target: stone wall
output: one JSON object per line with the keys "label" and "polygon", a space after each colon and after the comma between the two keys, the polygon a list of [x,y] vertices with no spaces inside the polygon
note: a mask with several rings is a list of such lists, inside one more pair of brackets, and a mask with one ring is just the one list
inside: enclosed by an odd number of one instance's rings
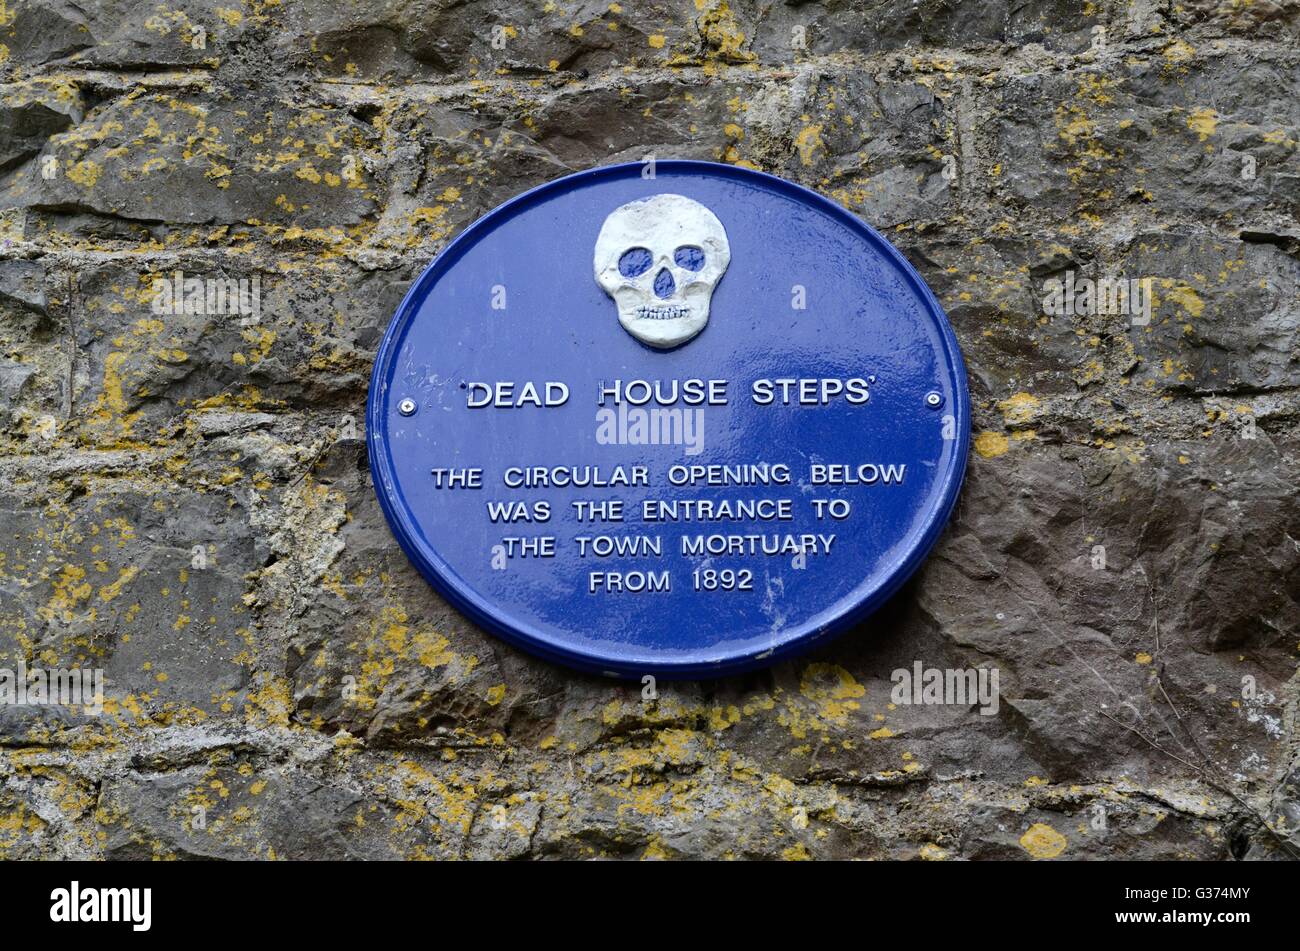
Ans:
{"label": "stone wall", "polygon": [[[0,29],[0,665],[103,667],[109,684],[105,710],[0,706],[0,857],[469,857],[1282,858],[1300,855],[1300,501],[1300,358],[1300,3],[1295,0],[985,0],[585,2],[2,0]],[[812,656],[743,678],[642,689],[559,670],[506,647],[454,614],[407,563],[387,530],[368,477],[362,417],[369,371],[380,335],[408,283],[459,229],[518,191],[578,169],[650,155],[735,162],[790,178],[832,197],[884,232],[924,274],[948,311],[968,361],[977,436],[961,505],[936,553],[882,613]],[[915,664],[999,669],[1000,707],[893,705],[891,673]],[[1151,280],[1150,323],[1117,313],[1045,313],[1046,287],[1066,275]],[[256,316],[155,313],[155,281],[175,274],[259,282]]]}

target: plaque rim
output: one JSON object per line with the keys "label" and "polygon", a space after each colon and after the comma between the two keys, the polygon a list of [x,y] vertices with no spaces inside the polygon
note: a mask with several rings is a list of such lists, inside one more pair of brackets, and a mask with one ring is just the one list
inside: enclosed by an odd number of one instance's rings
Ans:
{"label": "plaque rim", "polygon": [[931,508],[926,529],[902,558],[863,574],[882,576],[879,586],[843,610],[830,622],[758,651],[696,650],[666,658],[644,653],[640,656],[590,653],[555,643],[551,638],[506,624],[493,612],[493,603],[466,584],[436,551],[420,544],[408,511],[391,497],[394,481],[391,455],[383,435],[388,430],[382,409],[389,399],[385,380],[399,349],[394,345],[417,314],[426,292],[498,218],[508,217],[556,191],[570,190],[591,181],[641,175],[645,162],[629,162],[598,166],[547,181],[518,194],[480,216],[439,251],[414,280],[395,311],[377,349],[367,393],[366,441],[372,485],[389,528],[404,554],[426,581],[458,612],[493,635],[526,652],[561,665],[609,677],[635,679],[648,674],[668,680],[711,679],[760,669],[805,652],[842,634],[879,609],[917,572],[946,528],[963,486],[970,448],[971,407],[967,372],[956,335],[942,306],[920,274],[891,242],[858,215],[811,189],[772,174],[740,166],[695,159],[655,159],[655,168],[678,173],[697,173],[754,182],[829,215],[876,248],[895,266],[935,321],[952,378],[955,405],[948,409],[957,421],[957,445],[950,462],[931,494],[937,501]]}

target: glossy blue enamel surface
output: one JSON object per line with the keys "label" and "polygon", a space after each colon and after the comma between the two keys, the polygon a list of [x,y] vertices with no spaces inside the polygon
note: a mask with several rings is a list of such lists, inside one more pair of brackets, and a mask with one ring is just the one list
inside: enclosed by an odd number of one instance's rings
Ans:
{"label": "glossy blue enamel surface", "polygon": [[[464,614],[504,639],[556,662],[619,676],[709,677],[763,666],[849,628],[881,604],[915,570],[942,531],[960,488],[968,448],[969,400],[960,352],[941,308],[915,271],[880,235],[834,203],[789,182],[737,167],[690,161],[659,161],[651,180],[639,164],[594,169],[541,186],[501,206],[467,229],[417,278],[379,347],[366,412],[373,481],[395,537],[428,581]],[[593,279],[593,245],[607,214],[630,201],[665,193],[684,195],[712,209],[727,231],[731,261],[713,296],[709,322],[699,336],[671,351],[648,348],[620,327],[615,303]],[[702,446],[613,444],[598,439],[597,381],[680,380],[727,380],[727,406],[703,406]],[[793,518],[775,522],[640,522],[643,499],[727,500],[791,499]],[[605,472],[646,465],[650,485],[612,489],[507,489],[501,479],[506,467],[598,466]],[[682,535],[780,535],[835,534],[829,555],[681,555]],[[758,405],[750,399],[753,380],[870,378],[868,401],[809,406]],[[669,465],[788,464],[790,486],[674,487],[665,481]],[[474,381],[564,382],[569,400],[559,407],[466,408],[467,387]],[[901,485],[813,486],[813,464],[906,465]],[[663,556],[579,557],[574,538],[598,535],[659,537]],[[589,592],[590,571],[670,571],[671,590],[652,593]],[[699,568],[751,570],[752,591],[696,591],[692,573]],[[548,522],[492,524],[487,502],[550,502]],[[629,517],[621,524],[578,524],[572,501],[622,499]],[[502,537],[555,536],[553,557],[501,559]],[[432,468],[482,468],[483,489],[436,488]],[[812,499],[843,499],[853,507],[846,520],[814,518]],[[679,267],[698,262],[693,249],[680,251]],[[417,404],[411,416],[398,410],[404,398]],[[634,254],[623,266],[647,268]]]}

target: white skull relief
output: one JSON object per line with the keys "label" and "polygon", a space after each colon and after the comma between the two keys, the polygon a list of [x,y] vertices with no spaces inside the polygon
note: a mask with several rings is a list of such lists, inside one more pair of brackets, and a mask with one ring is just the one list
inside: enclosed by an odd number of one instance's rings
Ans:
{"label": "white skull relief", "polygon": [[666,349],[684,344],[702,331],[708,322],[712,293],[729,265],[730,251],[726,231],[714,213],[700,203],[678,194],[662,194],[621,205],[606,218],[594,246],[594,269],[596,281],[616,302],[620,324],[635,338],[651,347]]}

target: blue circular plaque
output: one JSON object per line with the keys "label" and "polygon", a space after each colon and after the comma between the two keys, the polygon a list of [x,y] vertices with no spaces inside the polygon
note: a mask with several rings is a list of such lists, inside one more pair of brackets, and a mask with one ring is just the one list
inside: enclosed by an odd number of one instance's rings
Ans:
{"label": "blue circular plaque", "polygon": [[756,668],[807,648],[863,620],[912,574],[940,534],[958,496],[967,455],[970,409],[963,362],[945,314],[918,274],[883,237],[835,203],[790,182],[742,168],[692,160],[595,168],[536,188],[496,208],[455,239],[415,281],[381,343],[367,401],[368,445],[375,488],[397,540],[429,582],[469,619],[526,650],[564,664],[617,676],[709,677]]}

